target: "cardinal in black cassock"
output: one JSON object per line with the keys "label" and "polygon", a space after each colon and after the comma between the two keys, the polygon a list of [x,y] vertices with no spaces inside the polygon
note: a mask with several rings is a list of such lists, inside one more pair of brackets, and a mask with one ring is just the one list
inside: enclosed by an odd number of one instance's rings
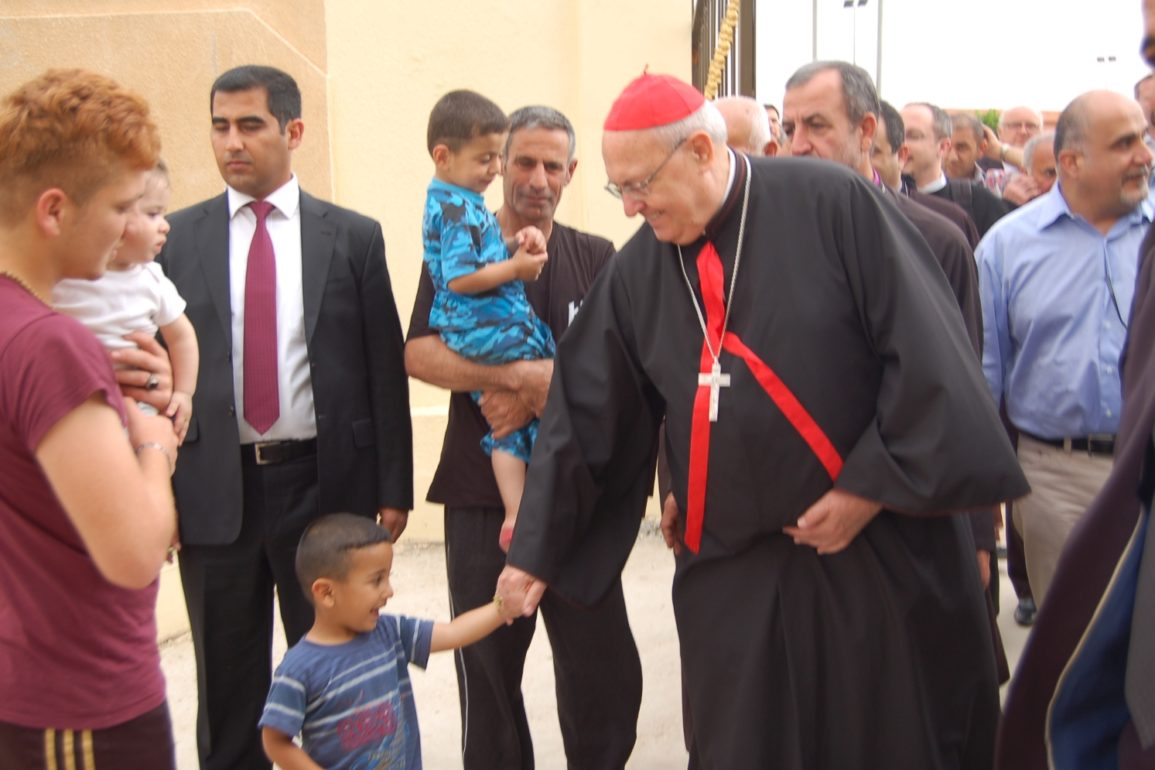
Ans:
{"label": "cardinal in black cassock", "polygon": [[610,191],[648,221],[603,271],[561,344],[500,593],[510,601],[548,586],[578,603],[596,602],[628,559],[652,483],[658,427],[664,417],[674,491],[685,520],[685,548],[677,558],[673,597],[693,732],[691,765],[706,768],[836,768],[840,770],[990,768],[999,709],[988,621],[967,522],[951,513],[1019,497],[1029,491],[979,371],[946,280],[916,230],[859,176],[838,165],[803,159],[746,159],[725,149],[725,123],[693,88],[668,76],[644,74],[624,90],[607,119],[603,146]]}

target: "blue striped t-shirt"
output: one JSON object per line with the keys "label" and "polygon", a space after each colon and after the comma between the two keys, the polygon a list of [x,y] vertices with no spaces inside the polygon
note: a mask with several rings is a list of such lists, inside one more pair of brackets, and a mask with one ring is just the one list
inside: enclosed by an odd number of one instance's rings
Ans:
{"label": "blue striped t-shirt", "polygon": [[433,621],[382,614],[375,629],[341,645],[321,645],[303,639],[288,651],[275,673],[260,724],[291,736],[301,736],[303,750],[316,762],[328,770],[361,770],[368,768],[419,770],[422,766],[418,723],[407,667],[410,662],[424,668],[429,658]]}

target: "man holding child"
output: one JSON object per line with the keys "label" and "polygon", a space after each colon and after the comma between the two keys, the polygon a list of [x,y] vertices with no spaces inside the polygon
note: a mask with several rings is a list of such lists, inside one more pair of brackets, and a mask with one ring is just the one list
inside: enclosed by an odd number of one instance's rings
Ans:
{"label": "man holding child", "polygon": [[[406,342],[406,364],[411,376],[454,391],[441,459],[427,498],[445,506],[446,557],[453,614],[488,603],[506,557],[497,543],[505,514],[489,461],[479,445],[491,424],[496,437],[528,423],[543,407],[552,369],[551,360],[531,360],[498,365],[477,364],[449,350],[428,322],[435,292],[427,274],[423,273]],[[641,699],[641,666],[628,624],[620,579],[596,606],[580,609],[548,593],[540,608],[553,648],[559,717],[567,758],[573,767],[623,768],[633,748]],[[549,258],[537,281],[525,284],[531,306],[559,340],[566,331],[594,279],[615,251],[610,241],[566,227],[554,220],[557,205],[577,166],[574,130],[567,117],[550,107],[530,106],[513,112],[503,152],[503,205],[495,214],[505,238],[530,225],[545,235]],[[463,761],[467,770],[534,767],[532,743],[521,693],[521,675],[537,618],[524,618],[458,653],[457,663],[462,715]],[[467,391],[485,391],[479,408]]]}

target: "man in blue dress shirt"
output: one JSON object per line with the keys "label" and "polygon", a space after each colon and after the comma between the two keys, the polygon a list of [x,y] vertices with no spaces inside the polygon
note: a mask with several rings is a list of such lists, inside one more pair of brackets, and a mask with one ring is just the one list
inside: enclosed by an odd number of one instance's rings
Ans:
{"label": "man in blue dress shirt", "polygon": [[1005,403],[1010,420],[1020,433],[1019,459],[1033,492],[1014,507],[1014,525],[1023,535],[1028,573],[1037,603],[1042,602],[1068,534],[1110,473],[1121,404],[1121,386],[1118,368],[1135,286],[1139,246],[1152,216],[1147,187],[1153,155],[1142,140],[1147,124],[1138,103],[1114,92],[1092,91],[1078,97],[1060,114],[1055,140],[1059,182],[1049,191],[997,223],[977,248],[984,327],[983,369],[994,398]]}

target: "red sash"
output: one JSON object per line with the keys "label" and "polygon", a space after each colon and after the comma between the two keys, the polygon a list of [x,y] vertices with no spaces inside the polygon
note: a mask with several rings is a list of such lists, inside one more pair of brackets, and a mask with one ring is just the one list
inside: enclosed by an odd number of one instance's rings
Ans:
{"label": "red sash", "polygon": [[[705,311],[708,343],[704,340],[700,360],[700,372],[709,374],[714,362],[710,351],[721,348],[742,359],[774,403],[815,454],[832,479],[837,478],[844,462],[829,439],[803,406],[771,369],[731,331],[727,331],[723,345],[721,337],[725,313],[723,294],[724,273],[722,263],[712,243],[707,242],[698,255],[697,264]],[[694,399],[691,434],[687,498],[686,546],[694,553],[699,552],[704,513],[709,455],[710,431],[709,411],[710,389],[708,385],[699,385]]]}

